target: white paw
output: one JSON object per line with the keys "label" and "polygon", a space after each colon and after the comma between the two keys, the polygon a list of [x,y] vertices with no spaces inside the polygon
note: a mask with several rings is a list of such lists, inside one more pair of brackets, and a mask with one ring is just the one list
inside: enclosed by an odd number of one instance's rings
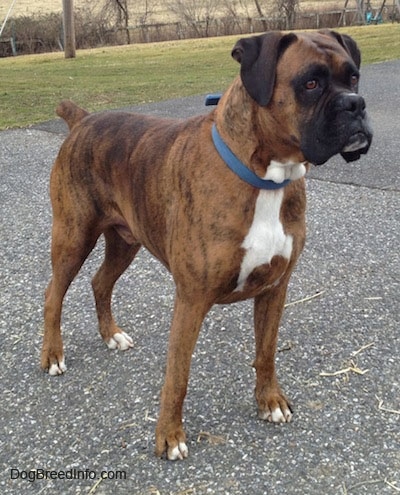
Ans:
{"label": "white paw", "polygon": [[66,371],[67,367],[66,368],[64,357],[59,361],[59,362],[51,364],[51,365],[48,372],[50,376],[55,376],[63,374]]}
{"label": "white paw", "polygon": [[133,341],[131,337],[127,334],[124,332],[119,332],[114,334],[112,338],[110,338],[108,342],[106,342],[107,345],[109,349],[127,350],[128,349],[132,347],[133,347]]}
{"label": "white paw", "polygon": [[188,449],[185,443],[180,441],[179,445],[173,448],[168,450],[167,456],[168,460],[174,460],[172,461],[179,460],[183,460],[183,459],[188,457]]}
{"label": "white paw", "polygon": [[292,413],[288,408],[284,408],[282,409],[279,407],[271,411],[259,411],[259,417],[260,419],[275,423],[288,423],[291,421],[292,417]]}

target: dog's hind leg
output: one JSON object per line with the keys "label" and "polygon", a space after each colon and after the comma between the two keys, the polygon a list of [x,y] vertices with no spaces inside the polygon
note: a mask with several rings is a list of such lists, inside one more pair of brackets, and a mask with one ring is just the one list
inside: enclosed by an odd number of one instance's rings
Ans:
{"label": "dog's hind leg", "polygon": [[88,229],[84,230],[76,219],[56,215],[53,221],[51,254],[53,271],[51,280],[47,288],[45,296],[44,323],[44,335],[41,356],[41,365],[43,369],[48,369],[50,375],[60,375],[66,370],[60,324],[63,300],[68,288],[96,243],[98,236]]}
{"label": "dog's hind leg", "polygon": [[124,350],[133,346],[133,342],[130,336],[123,332],[115,323],[111,309],[111,299],[113,287],[118,279],[131,263],[141,246],[140,243],[133,242],[128,244],[113,227],[106,230],[104,233],[106,243],[105,248],[105,258],[102,265],[93,279],[92,284],[99,323],[99,330],[102,337],[110,349],[116,349]]}

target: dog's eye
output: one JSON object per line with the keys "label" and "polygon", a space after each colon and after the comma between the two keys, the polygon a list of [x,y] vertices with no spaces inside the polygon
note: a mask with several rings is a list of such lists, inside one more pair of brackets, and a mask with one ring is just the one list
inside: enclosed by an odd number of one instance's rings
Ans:
{"label": "dog's eye", "polygon": [[312,90],[316,89],[319,85],[319,84],[318,80],[314,79],[312,80],[310,80],[305,83],[305,88],[308,90]]}
{"label": "dog's eye", "polygon": [[350,79],[351,86],[356,86],[358,84],[359,80],[359,79],[358,75],[354,74],[353,74]]}

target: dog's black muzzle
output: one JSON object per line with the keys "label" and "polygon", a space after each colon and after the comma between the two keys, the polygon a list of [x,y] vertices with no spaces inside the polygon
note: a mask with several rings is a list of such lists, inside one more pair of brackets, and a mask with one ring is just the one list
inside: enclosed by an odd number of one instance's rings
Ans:
{"label": "dog's black muzzle", "polygon": [[360,158],[361,154],[367,153],[372,139],[372,131],[369,125],[365,108],[366,106],[364,98],[362,96],[355,94],[341,94],[338,104],[339,111],[346,113],[349,115],[351,121],[349,125],[349,136],[345,145],[340,153],[347,162],[354,161]]}
{"label": "dog's black muzzle", "polygon": [[339,153],[348,162],[359,159],[361,155],[367,153],[372,140],[372,130],[369,124],[368,117],[365,109],[366,105],[363,97],[355,93],[341,92],[333,97],[318,114],[316,118],[306,124],[302,140],[302,150],[307,160],[316,165],[324,164],[329,158]]}

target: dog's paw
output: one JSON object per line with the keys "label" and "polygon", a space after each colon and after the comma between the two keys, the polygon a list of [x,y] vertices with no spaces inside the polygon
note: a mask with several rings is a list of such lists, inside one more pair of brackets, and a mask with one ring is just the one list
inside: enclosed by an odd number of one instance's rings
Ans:
{"label": "dog's paw", "polygon": [[279,392],[273,393],[275,394],[270,393],[265,400],[260,401],[259,404],[258,416],[260,419],[275,423],[288,423],[292,420],[293,413],[292,409],[289,403],[283,394]]}
{"label": "dog's paw", "polygon": [[67,369],[64,358],[63,356],[61,359],[56,362],[54,362],[49,366],[48,371],[49,375],[53,376],[57,376],[63,374]]}
{"label": "dog's paw", "polygon": [[277,408],[270,410],[259,410],[258,415],[260,419],[275,423],[289,423],[292,418],[292,411],[288,408],[275,407]]}
{"label": "dog's paw", "polygon": [[161,428],[157,428],[156,433],[156,446],[155,453],[158,457],[162,457],[165,455],[167,460],[175,461],[180,460],[185,460],[188,456],[188,448],[186,444],[186,436],[182,428],[180,427],[175,431],[167,433],[163,433]]}
{"label": "dog's paw", "polygon": [[109,349],[127,350],[128,349],[132,347],[133,347],[133,341],[131,337],[127,334],[124,332],[117,332],[113,334],[113,335],[106,343]]}
{"label": "dog's paw", "polygon": [[178,442],[180,443],[177,446],[173,447],[169,447],[167,451],[167,459],[173,461],[178,460],[182,460],[188,457],[188,449],[186,443],[182,442]]}

